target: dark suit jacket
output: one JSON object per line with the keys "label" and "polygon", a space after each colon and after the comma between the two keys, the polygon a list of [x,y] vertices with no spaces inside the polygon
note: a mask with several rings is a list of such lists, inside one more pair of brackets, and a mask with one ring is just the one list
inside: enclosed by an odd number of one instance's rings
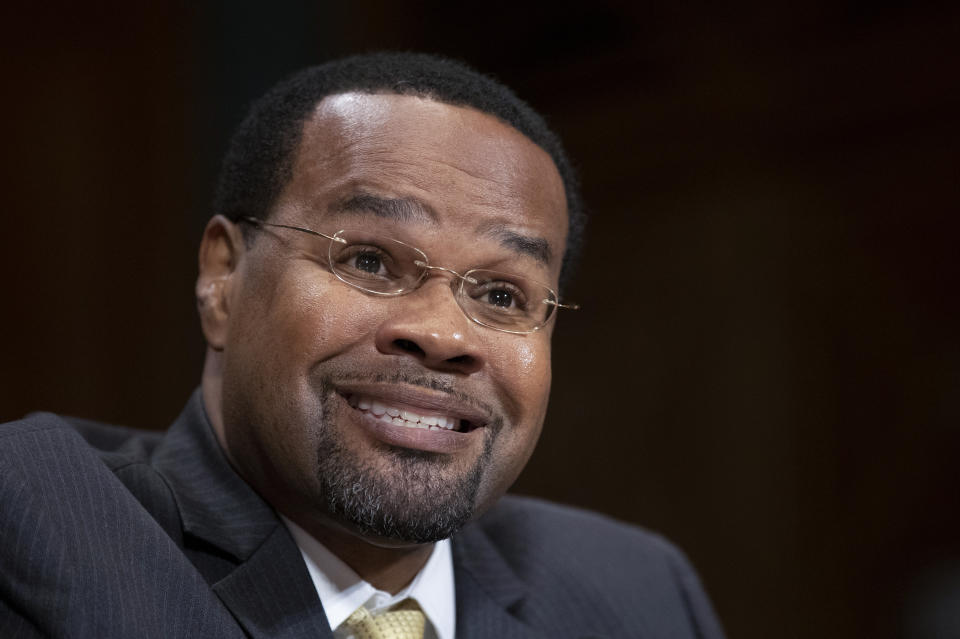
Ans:
{"label": "dark suit jacket", "polygon": [[[0,637],[201,637],[324,638],[332,634],[297,546],[272,509],[229,466],[213,434],[197,392],[165,436],[42,414],[0,426]],[[458,638],[672,637],[722,637],[721,630],[692,569],[676,549],[659,537],[599,516],[528,499],[504,498],[497,507],[453,537]]]}

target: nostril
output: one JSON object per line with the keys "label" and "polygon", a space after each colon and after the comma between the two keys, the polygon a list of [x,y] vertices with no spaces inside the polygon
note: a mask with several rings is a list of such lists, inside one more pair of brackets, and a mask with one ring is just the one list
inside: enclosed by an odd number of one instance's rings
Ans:
{"label": "nostril", "polygon": [[412,341],[407,339],[397,339],[393,341],[397,347],[406,352],[421,355],[425,355],[424,350],[419,345]]}

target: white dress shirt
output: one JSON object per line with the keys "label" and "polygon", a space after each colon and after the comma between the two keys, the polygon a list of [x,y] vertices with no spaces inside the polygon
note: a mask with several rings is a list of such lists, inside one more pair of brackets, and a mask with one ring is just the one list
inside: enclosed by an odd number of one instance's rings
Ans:
{"label": "white dress shirt", "polygon": [[455,625],[455,598],[453,565],[449,539],[437,542],[427,562],[409,585],[395,595],[377,589],[365,580],[308,533],[291,521],[281,516],[282,520],[290,531],[300,550],[335,637],[339,639],[353,639],[353,633],[347,628],[338,628],[359,606],[365,606],[373,615],[407,598],[416,600],[426,616],[424,639],[454,639]]}

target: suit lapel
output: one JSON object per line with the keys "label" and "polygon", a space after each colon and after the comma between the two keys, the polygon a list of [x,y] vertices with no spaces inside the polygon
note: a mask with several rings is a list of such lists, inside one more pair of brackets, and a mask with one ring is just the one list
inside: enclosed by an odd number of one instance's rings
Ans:
{"label": "suit lapel", "polygon": [[202,540],[201,546],[215,549],[213,562],[196,564],[221,600],[250,636],[262,639],[304,637],[315,639],[333,638],[325,614],[298,547],[271,507],[258,496],[232,469],[215,438],[198,389],[153,455],[152,464],[165,479],[177,503],[184,537]]}
{"label": "suit lapel", "polygon": [[579,639],[604,639],[600,634],[582,635],[569,626],[558,623],[559,628],[543,629],[533,628],[525,621],[524,604],[528,596],[529,587],[516,573],[491,540],[478,524],[468,526],[454,537],[452,546],[454,561],[457,624],[456,639],[484,639],[490,637],[501,639],[552,639],[575,636]]}
{"label": "suit lapel", "polygon": [[213,585],[213,589],[251,637],[258,639],[289,639],[300,638],[321,639],[333,637],[309,575],[304,566],[300,553],[285,527],[278,524],[264,542],[246,561],[230,574]]}
{"label": "suit lapel", "polygon": [[517,576],[480,528],[474,525],[466,528],[453,539],[457,626],[456,639],[477,639],[489,637],[497,637],[503,639],[542,639],[546,637],[527,625],[516,615],[526,595],[527,587]]}
{"label": "suit lapel", "polygon": [[152,457],[152,464],[165,479],[175,498],[184,533],[202,540],[243,562],[280,523],[274,512],[231,467],[217,441],[204,409],[199,388],[192,396],[181,414],[171,427]]}

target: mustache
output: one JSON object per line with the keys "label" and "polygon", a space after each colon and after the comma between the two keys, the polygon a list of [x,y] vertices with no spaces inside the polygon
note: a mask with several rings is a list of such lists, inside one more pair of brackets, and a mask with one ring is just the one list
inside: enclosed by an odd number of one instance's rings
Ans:
{"label": "mustache", "polygon": [[451,379],[436,375],[430,375],[420,372],[414,373],[400,370],[389,373],[381,371],[365,373],[360,373],[353,371],[335,375],[324,380],[324,385],[328,390],[333,389],[333,381],[393,384],[402,384],[420,387],[447,394],[461,402],[468,404],[483,411],[489,415],[500,415],[500,411],[488,403],[460,389]]}

